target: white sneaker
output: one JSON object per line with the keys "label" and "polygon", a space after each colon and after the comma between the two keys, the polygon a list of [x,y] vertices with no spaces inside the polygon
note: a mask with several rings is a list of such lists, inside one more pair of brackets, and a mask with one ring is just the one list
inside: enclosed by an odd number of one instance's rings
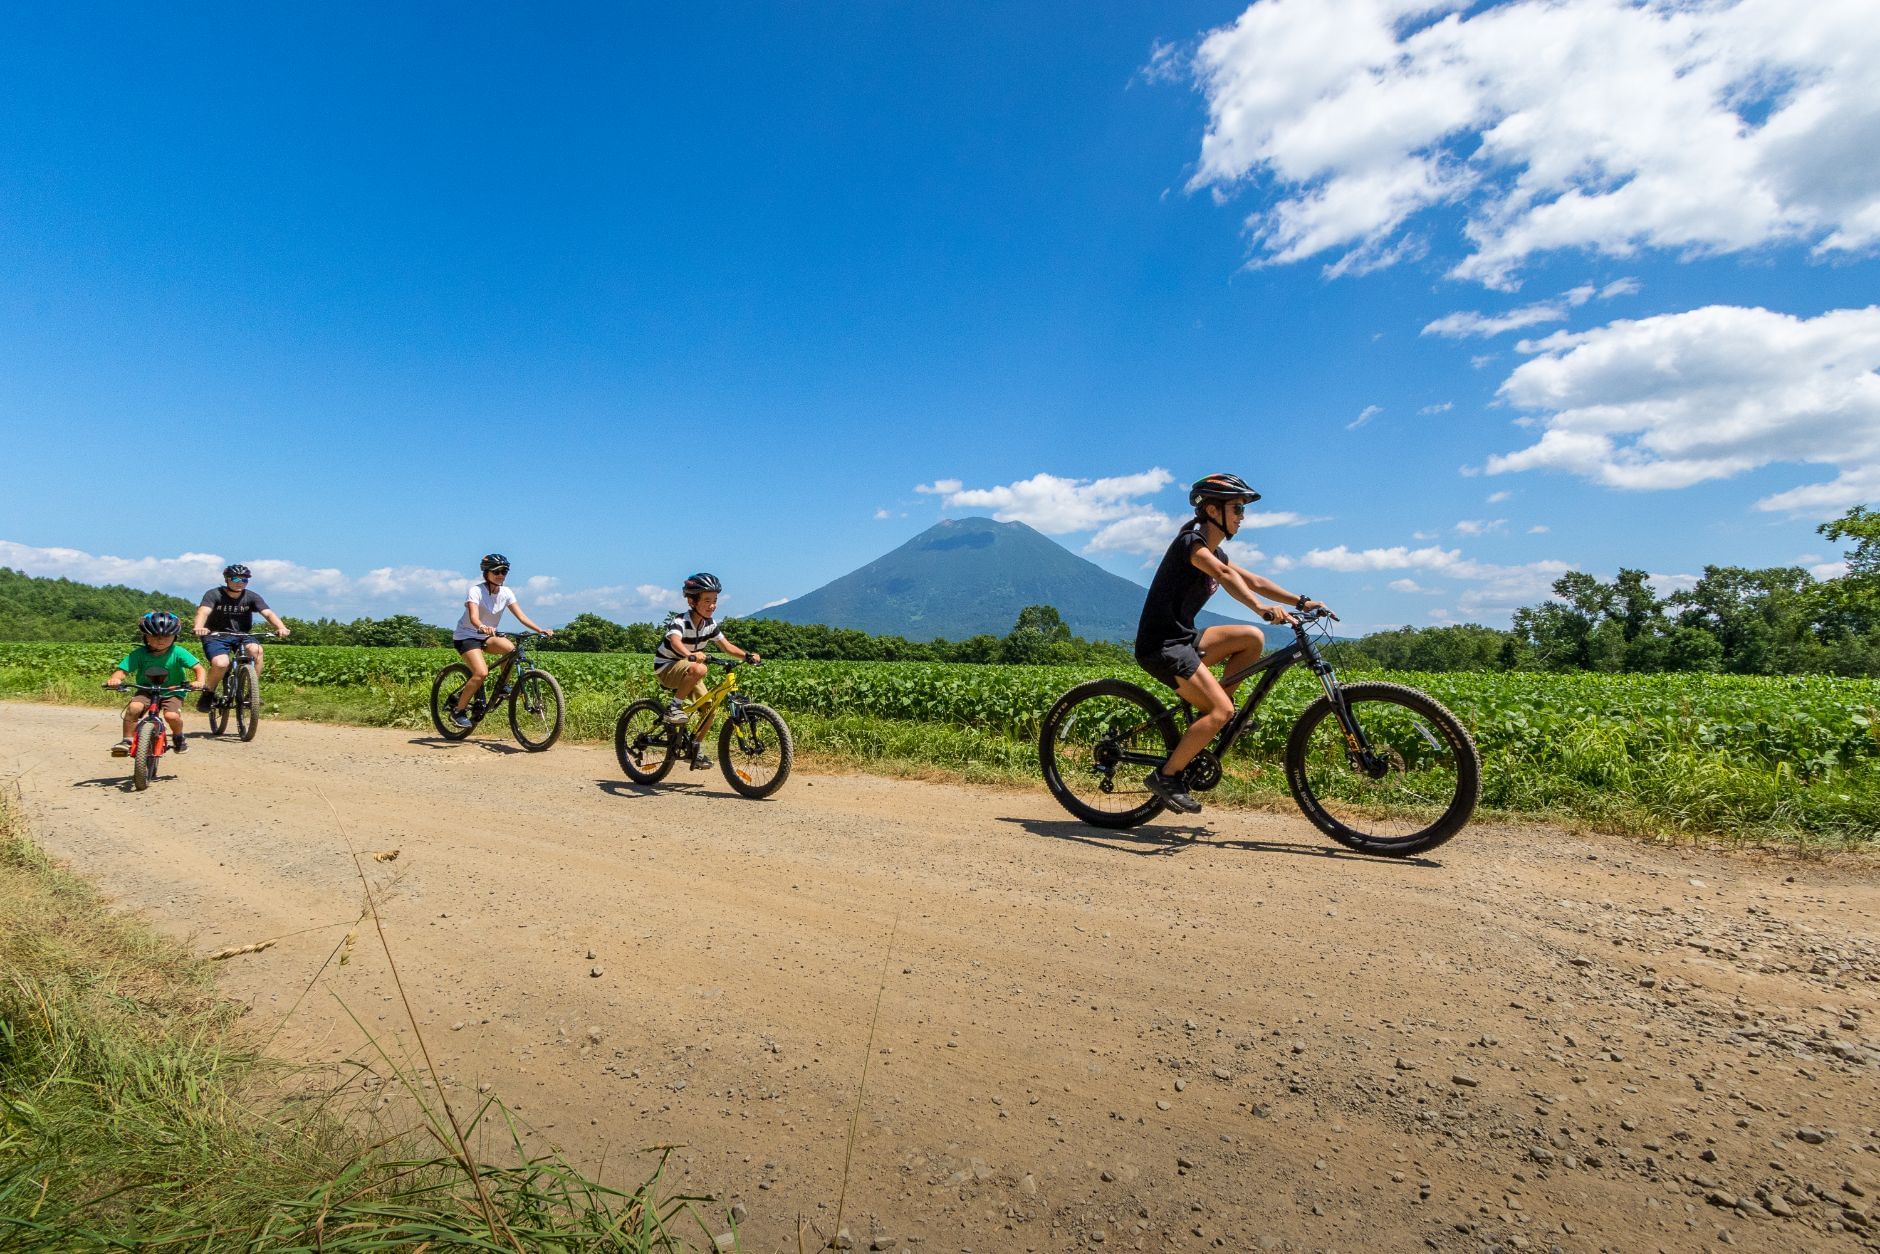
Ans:
{"label": "white sneaker", "polygon": [[666,724],[681,725],[687,721],[688,716],[683,703],[676,699],[672,699],[668,701],[664,717]]}

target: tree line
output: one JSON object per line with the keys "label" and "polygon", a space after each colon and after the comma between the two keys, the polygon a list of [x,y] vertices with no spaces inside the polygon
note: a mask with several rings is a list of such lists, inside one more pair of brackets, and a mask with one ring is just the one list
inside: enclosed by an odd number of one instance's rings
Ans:
{"label": "tree line", "polygon": [[1880,512],[1858,506],[1816,530],[1830,541],[1849,544],[1846,575],[1821,581],[1801,567],[1707,566],[1693,587],[1659,597],[1642,569],[1621,569],[1611,582],[1583,572],[1568,572],[1553,583],[1551,600],[1516,611],[1506,632],[1474,624],[1379,632],[1335,647],[1337,661],[1404,670],[1516,670],[1630,672],[1696,671],[1762,675],[1817,673],[1880,677]]}
{"label": "tree line", "polygon": [[[1554,581],[1550,600],[1517,610],[1507,631],[1474,624],[1388,630],[1330,646],[1334,662],[1396,670],[1701,671],[1747,674],[1823,673],[1880,677],[1880,512],[1859,506],[1816,530],[1831,542],[1848,544],[1845,576],[1821,581],[1801,567],[1707,566],[1693,587],[1661,597],[1650,587],[1646,571],[1626,568],[1609,582],[1576,570]],[[963,662],[989,664],[1133,664],[1127,645],[1077,638],[1052,605],[1025,606],[1007,635],[919,641],[851,629],[768,619],[727,619],[726,633],[745,648],[776,657],[843,660]],[[134,636],[134,622],[146,609],[167,608],[190,622],[195,608],[189,601],[116,585],[98,587],[61,579],[36,578],[0,566],[0,640],[125,640]],[[383,647],[445,647],[452,632],[409,615],[351,620],[286,618],[294,634],[283,644]],[[585,612],[537,646],[550,651],[651,653],[667,628],[664,622],[619,623]]]}

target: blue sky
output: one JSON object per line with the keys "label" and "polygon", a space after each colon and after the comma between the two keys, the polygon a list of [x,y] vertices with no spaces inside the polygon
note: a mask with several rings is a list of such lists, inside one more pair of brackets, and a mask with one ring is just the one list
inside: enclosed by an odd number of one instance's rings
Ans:
{"label": "blue sky", "polygon": [[718,572],[734,614],[811,590],[945,517],[979,512],[1028,522],[1120,574],[1143,580],[1196,476],[1230,468],[1266,493],[1240,556],[1343,611],[1353,627],[1506,620],[1566,569],[1646,568],[1672,588],[1708,563],[1835,565],[1815,524],[1880,495],[1880,30],[1858,0],[1795,5],[1266,0],[1253,4],[563,6],[548,14],[497,5],[13,9],[0,22],[0,413],[9,469],[0,503],[0,564],[198,593],[227,559],[255,565],[260,588],[289,613],[453,615],[458,589],[485,550],[510,554],[527,607],[552,623],[589,608],[623,619],[653,617],[693,568]]}

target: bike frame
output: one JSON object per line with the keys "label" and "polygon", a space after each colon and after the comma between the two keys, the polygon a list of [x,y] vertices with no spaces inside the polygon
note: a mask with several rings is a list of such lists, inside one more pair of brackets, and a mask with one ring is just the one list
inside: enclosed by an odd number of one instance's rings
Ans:
{"label": "bike frame", "polygon": [[[1318,677],[1346,738],[1348,752],[1370,770],[1372,754],[1361,727],[1353,720],[1331,665],[1320,656],[1307,631],[1309,624],[1319,621],[1318,613],[1291,624],[1296,640],[1222,676],[1222,685],[1238,684],[1257,674],[1255,686],[1207,749],[1217,761],[1223,760],[1283,673],[1295,665],[1305,664]],[[1123,752],[1118,760],[1159,767],[1168,757]],[[1187,703],[1181,700],[1165,708],[1171,716],[1179,715]]]}
{"label": "bike frame", "polygon": [[472,701],[472,708],[479,706],[486,712],[498,705],[512,694],[511,680],[516,673],[532,664],[526,649],[526,640],[535,638],[538,633],[517,633],[507,637],[515,646],[500,662],[491,667],[484,683]]}
{"label": "bike frame", "polygon": [[[239,666],[243,664],[254,664],[259,670],[259,662],[245,652],[249,644],[259,644],[261,640],[274,637],[240,632],[209,632],[201,639],[225,639],[233,642],[238,646],[231,654],[230,663],[214,690],[217,700],[225,705],[233,703],[235,677]],[[205,657],[205,667],[209,663]]]}
{"label": "bike frame", "polygon": [[169,733],[167,722],[162,718],[161,701],[171,694],[183,698],[189,691],[188,685],[150,685],[122,684],[117,686],[117,691],[130,691],[147,699],[147,705],[135,724],[132,742],[133,757],[147,727],[154,729],[155,739],[152,746],[152,757],[161,756],[168,750]]}
{"label": "bike frame", "polygon": [[703,738],[722,706],[731,699],[738,690],[737,669],[745,660],[707,658],[707,665],[719,665],[726,670],[724,678],[715,685],[708,685],[704,691],[695,694],[690,700],[693,706],[693,717],[698,718],[701,714],[695,732],[687,728],[694,740]]}

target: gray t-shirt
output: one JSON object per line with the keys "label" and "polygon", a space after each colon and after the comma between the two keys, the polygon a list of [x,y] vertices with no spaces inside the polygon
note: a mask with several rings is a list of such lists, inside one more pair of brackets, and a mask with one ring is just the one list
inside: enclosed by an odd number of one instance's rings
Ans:
{"label": "gray t-shirt", "polygon": [[206,630],[213,632],[231,632],[246,633],[251,631],[255,614],[270,608],[265,600],[256,592],[246,589],[236,596],[230,596],[225,587],[217,587],[206,592],[198,603],[200,607],[207,607],[211,610],[205,622]]}

